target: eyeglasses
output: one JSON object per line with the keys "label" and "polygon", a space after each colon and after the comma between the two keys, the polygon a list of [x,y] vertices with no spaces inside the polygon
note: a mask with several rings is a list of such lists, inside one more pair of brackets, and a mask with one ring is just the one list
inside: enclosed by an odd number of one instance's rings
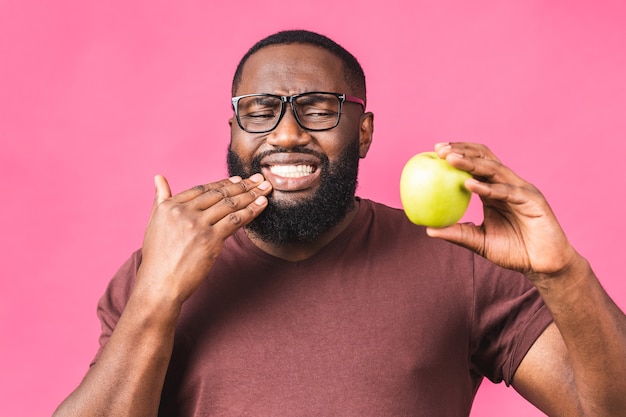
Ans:
{"label": "eyeglasses", "polygon": [[339,124],[344,102],[357,103],[365,110],[365,103],[362,99],[345,94],[324,92],[307,92],[290,96],[284,96],[269,94],[251,94],[233,97],[232,104],[238,124],[245,131],[249,133],[266,133],[275,129],[284,115],[286,103],[290,103],[295,119],[301,128],[311,131],[323,131],[332,129]]}

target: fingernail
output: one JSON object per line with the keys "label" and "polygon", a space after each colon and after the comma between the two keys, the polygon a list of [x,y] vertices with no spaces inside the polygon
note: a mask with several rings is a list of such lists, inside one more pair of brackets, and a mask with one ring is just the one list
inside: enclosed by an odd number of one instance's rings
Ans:
{"label": "fingernail", "polygon": [[263,176],[259,173],[254,173],[250,178],[251,181],[255,182],[259,182],[263,180]]}
{"label": "fingernail", "polygon": [[260,196],[256,198],[255,203],[260,206],[265,205],[267,201],[267,198],[264,196]]}
{"label": "fingernail", "polygon": [[242,179],[241,177],[237,176],[232,176],[234,177],[230,177],[229,180],[233,183],[237,183],[241,181]]}
{"label": "fingernail", "polygon": [[256,187],[262,190],[266,190],[272,185],[268,182],[270,181],[264,181]]}

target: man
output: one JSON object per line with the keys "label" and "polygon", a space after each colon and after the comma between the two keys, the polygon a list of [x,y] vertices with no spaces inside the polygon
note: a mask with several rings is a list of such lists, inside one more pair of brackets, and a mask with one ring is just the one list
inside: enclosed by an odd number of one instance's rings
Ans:
{"label": "man", "polygon": [[484,201],[483,225],[458,224],[444,229],[426,229],[410,224],[401,211],[355,197],[358,159],[366,157],[373,135],[373,114],[366,111],[365,79],[358,63],[347,51],[323,36],[303,31],[286,31],[263,39],[242,59],[233,82],[233,114],[228,162],[231,178],[192,188],[173,196],[164,177],[156,176],[156,199],[141,251],[134,254],[115,276],[98,307],[103,326],[100,349],[85,379],[57,410],[56,415],[205,416],[467,416],[482,377],[512,384],[522,395],[550,416],[624,416],[626,401],[626,318],[603,290],[586,261],[570,245],[542,194],[507,168],[484,146],[467,143],[437,144],[438,155],[474,176],[465,185]]}

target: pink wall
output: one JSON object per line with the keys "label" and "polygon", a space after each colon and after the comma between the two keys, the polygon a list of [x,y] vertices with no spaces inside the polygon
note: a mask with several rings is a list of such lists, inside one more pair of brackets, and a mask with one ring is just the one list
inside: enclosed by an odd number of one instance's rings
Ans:
{"label": "pink wall", "polygon": [[[591,260],[602,281],[621,307],[626,309],[626,284],[623,278],[623,207],[626,191],[623,163],[626,147],[626,7],[623,1],[403,1],[389,0],[373,3],[329,0],[276,2],[140,1],[73,1],[39,2],[0,0],[0,167],[3,186],[0,221],[2,276],[0,283],[0,416],[49,415],[60,400],[80,381],[97,346],[99,328],[94,306],[112,273],[141,242],[152,200],[152,175],[167,174],[175,191],[223,176],[228,135],[229,83],[237,60],[255,40],[279,29],[306,27],[330,35],[360,57],[369,79],[369,108],[376,113],[375,143],[362,169],[360,195],[399,206],[398,179],[403,163],[412,155],[441,140],[471,140],[487,143],[504,161],[542,188],[578,249]],[[479,394],[473,416],[540,416],[511,390],[485,383]],[[475,204],[469,217],[477,217]]]}

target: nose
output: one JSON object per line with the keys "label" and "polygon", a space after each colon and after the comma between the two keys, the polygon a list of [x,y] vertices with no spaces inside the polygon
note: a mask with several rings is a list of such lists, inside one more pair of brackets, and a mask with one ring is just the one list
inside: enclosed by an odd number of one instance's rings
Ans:
{"label": "nose", "polygon": [[286,148],[293,148],[293,147],[306,145],[311,139],[310,135],[298,123],[290,105],[287,105],[283,116],[274,130],[268,136],[267,141],[269,144]]}

